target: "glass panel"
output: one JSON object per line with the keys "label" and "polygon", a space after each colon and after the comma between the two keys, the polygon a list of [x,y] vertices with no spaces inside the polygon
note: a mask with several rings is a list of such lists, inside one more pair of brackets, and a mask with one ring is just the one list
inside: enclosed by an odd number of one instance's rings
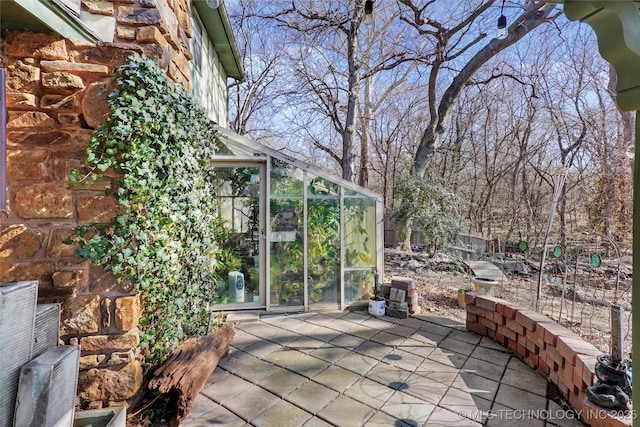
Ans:
{"label": "glass panel", "polygon": [[260,188],[259,182],[260,166],[253,167],[215,167],[216,176],[214,180],[215,188],[215,197],[218,207],[218,215],[224,222],[227,236],[217,255],[218,259],[225,267],[219,271],[222,280],[217,284],[215,304],[238,303],[260,303],[259,290],[259,264],[260,260],[259,247],[260,238],[258,229],[260,214],[259,208]]}
{"label": "glass panel", "polygon": [[314,177],[309,173],[309,183],[307,189],[309,197],[318,196],[339,196],[339,185],[333,182],[323,178],[319,177]]}
{"label": "glass panel", "polygon": [[278,159],[272,158],[271,174],[271,196],[303,196],[303,174],[302,170],[290,164]]}
{"label": "glass panel", "polygon": [[376,267],[376,212],[375,199],[349,198],[344,198],[344,232],[345,254],[345,267]]}
{"label": "glass panel", "polygon": [[355,190],[347,188],[345,188],[344,191],[345,196],[349,196],[362,197],[368,198],[368,196],[366,196],[363,194]]}
{"label": "glass panel", "polygon": [[226,155],[245,156],[249,156],[264,157],[267,155],[260,151],[249,146],[245,145],[233,140],[226,138],[219,138],[218,141],[220,145],[216,151],[216,155]]}
{"label": "glass panel", "polygon": [[345,303],[350,303],[358,301],[368,300],[373,294],[375,276],[374,269],[365,269],[363,270],[345,270]]}
{"label": "glass panel", "polygon": [[339,303],[340,251],[339,228],[340,223],[339,206],[339,199],[308,199],[308,217],[307,221],[308,241],[308,270],[309,304],[317,304]]}
{"label": "glass panel", "polygon": [[304,305],[304,261],[303,232],[303,199],[271,199],[271,215],[270,224],[271,228],[270,259],[270,297],[272,306]]}

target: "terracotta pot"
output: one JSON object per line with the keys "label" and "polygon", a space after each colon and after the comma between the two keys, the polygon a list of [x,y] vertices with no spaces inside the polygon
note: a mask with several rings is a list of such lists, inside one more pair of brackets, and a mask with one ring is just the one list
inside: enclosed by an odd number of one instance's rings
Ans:
{"label": "terracotta pot", "polygon": [[463,309],[467,308],[466,307],[465,292],[464,290],[459,290],[458,293],[457,297],[458,299],[458,306]]}

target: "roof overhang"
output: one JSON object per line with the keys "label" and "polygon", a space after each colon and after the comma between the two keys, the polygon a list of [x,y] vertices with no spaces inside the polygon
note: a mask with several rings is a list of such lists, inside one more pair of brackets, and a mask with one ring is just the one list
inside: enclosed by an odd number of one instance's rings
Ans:
{"label": "roof overhang", "polygon": [[200,17],[218,56],[228,76],[238,80],[244,80],[245,76],[239,53],[232,30],[228,14],[224,5],[224,1],[220,1],[220,5],[215,9],[208,6],[205,0],[193,0],[192,5],[195,9]]}
{"label": "roof overhang", "polygon": [[61,2],[46,0],[30,0],[26,1],[12,0],[0,0],[0,16],[2,29],[28,30],[33,31],[55,33],[67,38],[80,40],[91,43],[99,41],[98,37],[80,21],[80,19]]}

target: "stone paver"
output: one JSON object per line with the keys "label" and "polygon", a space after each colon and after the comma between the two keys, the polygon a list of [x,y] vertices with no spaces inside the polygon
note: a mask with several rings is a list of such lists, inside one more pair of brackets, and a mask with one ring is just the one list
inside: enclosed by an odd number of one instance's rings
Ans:
{"label": "stone paver", "polygon": [[236,395],[233,399],[227,400],[223,405],[246,420],[252,420],[273,406],[280,401],[281,401],[279,397],[259,387],[252,387],[245,391]]}
{"label": "stone paver", "polygon": [[497,393],[495,401],[511,409],[526,410],[535,410],[533,409],[544,407],[546,403],[546,398],[542,396],[505,384],[501,384]]}
{"label": "stone paver", "polygon": [[271,427],[275,426],[286,427],[297,427],[302,425],[313,416],[309,413],[286,401],[281,400],[253,421],[252,424],[258,427]]}
{"label": "stone paver", "polygon": [[423,425],[435,408],[435,405],[431,404],[420,399],[416,398],[401,391],[397,391],[389,398],[381,410],[397,419],[402,421],[410,425]]}
{"label": "stone paver", "polygon": [[238,427],[246,425],[246,421],[234,414],[234,413],[223,407],[218,405],[218,406],[213,407],[208,411],[196,418],[189,416],[184,420],[181,426],[186,427],[200,427],[213,426]]}
{"label": "stone paver", "polygon": [[438,407],[431,414],[426,425],[430,427],[480,427],[481,424],[473,421],[462,416],[456,412],[446,409]]}
{"label": "stone paver", "polygon": [[305,377],[283,368],[277,368],[275,373],[270,376],[259,381],[258,385],[275,394],[282,397],[287,395],[301,386],[309,380]]}
{"label": "stone paver", "polygon": [[303,407],[314,415],[326,406],[340,395],[339,393],[327,387],[317,383],[309,381],[296,390],[296,392],[290,394],[285,398],[289,401],[301,407]]}
{"label": "stone paver", "polygon": [[536,372],[525,372],[518,370],[507,368],[501,380],[502,383],[505,384],[528,391],[541,396],[546,396],[547,388],[547,380]]}
{"label": "stone paver", "polygon": [[373,409],[345,395],[340,395],[319,413],[319,416],[336,425],[349,426],[362,426],[374,413]]}
{"label": "stone paver", "polygon": [[[358,426],[436,426],[459,427],[524,425],[550,427],[576,427],[580,425],[556,404],[546,398],[547,381],[505,349],[488,339],[466,331],[463,324],[435,316],[418,316],[407,319],[375,318],[364,312],[335,312],[322,313],[276,314],[257,316],[240,316],[231,350],[220,362],[198,397],[191,412],[181,424],[186,427],[225,426],[293,427]],[[549,419],[513,420],[514,410],[536,410],[549,415]]]}
{"label": "stone paver", "polygon": [[360,376],[352,372],[338,366],[332,365],[317,375],[313,377],[313,381],[317,382],[339,392],[349,388],[353,384],[360,379]]}
{"label": "stone paver", "polygon": [[394,392],[394,390],[378,382],[366,378],[362,378],[345,392],[346,395],[371,407],[377,409],[381,407],[391,396]]}

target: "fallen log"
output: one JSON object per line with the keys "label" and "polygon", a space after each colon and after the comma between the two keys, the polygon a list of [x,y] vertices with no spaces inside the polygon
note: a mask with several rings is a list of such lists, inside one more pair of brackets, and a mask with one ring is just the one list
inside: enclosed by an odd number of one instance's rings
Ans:
{"label": "fallen log", "polygon": [[149,390],[156,390],[160,393],[173,395],[171,401],[176,403],[176,411],[175,418],[171,421],[171,425],[178,425],[191,410],[195,399],[215,369],[220,359],[228,354],[235,332],[232,326],[226,325],[202,337],[196,337],[190,338],[178,346],[164,363],[156,369],[148,385]]}

